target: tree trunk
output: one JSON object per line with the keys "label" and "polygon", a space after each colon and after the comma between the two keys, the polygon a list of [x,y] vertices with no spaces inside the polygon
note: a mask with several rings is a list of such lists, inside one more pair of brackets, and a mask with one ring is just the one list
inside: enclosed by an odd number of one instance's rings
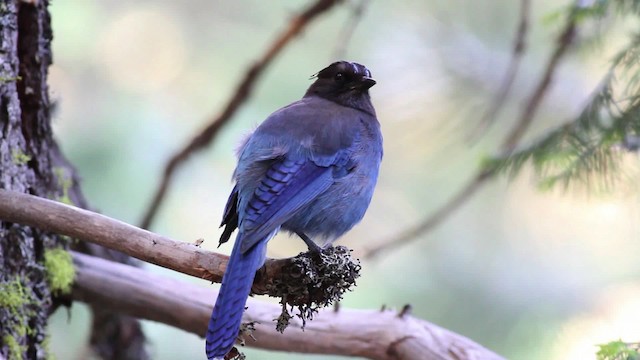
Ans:
{"label": "tree trunk", "polygon": [[[51,123],[51,105],[49,101],[47,80],[48,68],[52,61],[51,47],[52,33],[47,0],[0,0],[0,188],[31,194],[87,208],[87,204],[80,190],[74,169],[62,154],[52,136]],[[66,295],[70,289],[74,274],[71,258],[67,251],[70,245],[68,238],[28,227],[0,221],[0,359],[44,359],[48,357],[46,327],[48,317],[57,306],[68,302]],[[91,344],[95,353],[104,359],[148,359],[140,325],[135,319],[95,308]],[[76,243],[74,247],[84,252],[127,263],[127,257],[94,245]]]}
{"label": "tree trunk", "polygon": [[[51,61],[50,43],[51,35],[49,16],[42,1],[32,4],[2,1],[0,11],[1,50],[0,55],[0,187],[6,189],[59,200],[64,194],[60,178],[55,176],[49,154],[53,143],[50,125],[50,107],[46,84],[47,68]],[[5,222],[0,224],[0,262],[2,269],[0,276],[0,313],[1,354],[8,359],[46,359],[47,353],[45,346],[47,317],[52,307],[52,284],[59,287],[56,291],[63,291],[66,279],[58,277],[65,271],[65,253],[55,249],[68,248],[68,242],[64,238],[35,229]],[[56,260],[63,261],[55,266]]]}

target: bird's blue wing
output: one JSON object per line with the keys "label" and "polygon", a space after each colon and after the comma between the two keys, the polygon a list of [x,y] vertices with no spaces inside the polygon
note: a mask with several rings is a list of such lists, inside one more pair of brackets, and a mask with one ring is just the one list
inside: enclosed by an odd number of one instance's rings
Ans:
{"label": "bird's blue wing", "polygon": [[220,227],[225,226],[225,227],[219,241],[218,247],[229,240],[230,237],[233,232],[238,226],[238,214],[237,210],[239,193],[237,183],[233,189],[228,199],[224,210],[223,217]]}
{"label": "bird's blue wing", "polygon": [[248,203],[240,226],[245,235],[242,240],[241,251],[246,252],[269,233],[285,222],[302,207],[307,204],[329,188],[334,182],[334,166],[321,166],[307,158],[294,159],[286,157],[275,161],[267,171]]}

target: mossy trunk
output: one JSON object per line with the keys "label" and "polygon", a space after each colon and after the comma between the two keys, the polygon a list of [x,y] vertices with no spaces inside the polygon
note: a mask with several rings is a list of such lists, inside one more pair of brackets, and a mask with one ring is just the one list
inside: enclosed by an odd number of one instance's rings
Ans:
{"label": "mossy trunk", "polygon": [[[43,1],[35,1],[31,3],[3,0],[0,5],[0,188],[56,199],[63,195],[59,179],[55,176],[50,155],[53,144],[50,125],[50,106],[46,82],[48,66],[51,62],[51,33],[50,20]],[[46,359],[46,327],[48,315],[53,306],[52,289],[45,264],[45,255],[49,249],[68,248],[68,241],[59,236],[16,224],[0,222],[0,352],[6,359]]]}
{"label": "mossy trunk", "polygon": [[[47,0],[0,0],[0,188],[39,196],[86,207],[86,202],[80,190],[75,171],[62,154],[52,136],[51,123],[51,106],[48,94],[47,75],[52,59],[51,49],[52,33]],[[48,358],[46,325],[48,317],[58,304],[64,303],[73,280],[73,268],[68,250],[71,241],[67,238],[25,226],[0,221],[0,359],[44,359]],[[148,359],[144,344],[144,338],[137,320],[96,309],[91,337],[91,344],[97,355],[104,359]],[[123,257],[102,248],[75,241],[74,248],[91,254],[128,261]]]}

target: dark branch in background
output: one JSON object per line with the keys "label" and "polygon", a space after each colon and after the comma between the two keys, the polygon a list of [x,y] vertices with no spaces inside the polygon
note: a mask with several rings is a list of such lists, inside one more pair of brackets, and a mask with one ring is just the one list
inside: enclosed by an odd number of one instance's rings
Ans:
{"label": "dark branch in background", "polygon": [[530,8],[530,0],[521,0],[519,23],[514,41],[511,57],[503,80],[498,91],[484,115],[481,119],[477,128],[471,137],[479,138],[482,133],[495,122],[496,118],[503,106],[511,90],[520,67],[521,61],[526,50],[526,40],[529,28]]}
{"label": "dark branch in background", "polygon": [[[363,357],[380,360],[411,360],[415,359],[432,360],[505,360],[502,357],[462,336],[425,321],[391,310],[375,310],[327,309],[316,314],[311,322],[302,331],[303,321],[294,318],[284,334],[276,332],[274,319],[278,317],[281,306],[258,301],[250,297],[242,321],[254,323],[255,330],[245,340],[247,346],[290,352],[328,354]],[[212,306],[212,300],[216,295],[215,291],[125,265],[75,253],[73,257],[77,275],[72,298],[140,318],[161,322],[201,336],[205,333]]]}
{"label": "dark branch in background", "polygon": [[[146,346],[142,326],[138,320],[129,316],[112,312],[97,306],[91,306],[92,320],[90,339],[90,345],[94,353],[103,360],[125,360],[129,359],[142,360],[150,359],[150,355]],[[50,158],[59,182],[63,183],[63,199],[85,210],[90,208],[80,186],[80,180],[76,170],[62,153],[57,143],[53,143],[50,153]],[[138,262],[120,252],[85,241],[71,241],[71,248],[87,254],[131,265]]]}
{"label": "dark branch in background", "polygon": [[[571,46],[575,37],[577,21],[576,12],[581,8],[578,1],[569,13],[564,27],[556,42],[556,46],[548,61],[543,75],[529,98],[524,109],[515,126],[502,143],[499,152],[500,156],[507,157],[511,154],[531,124],[542,100],[547,93],[560,61],[564,57]],[[498,173],[494,167],[482,166],[476,174],[462,189],[447,202],[430,216],[408,230],[388,240],[382,241],[376,245],[363,249],[361,256],[365,258],[370,258],[382,252],[417,239],[419,235],[423,235],[437,226],[469,199],[490,179]]]}
{"label": "dark branch in background", "polygon": [[370,0],[360,0],[358,4],[355,5],[349,18],[342,29],[338,37],[337,44],[332,57],[331,61],[344,60],[346,55],[348,46],[357,26],[360,22],[366,9],[370,2]]}
{"label": "dark branch in background", "polygon": [[501,152],[503,156],[511,153],[516,147],[533,121],[536,112],[541,102],[545,96],[559,63],[569,49],[575,37],[576,32],[577,12],[580,8],[577,4],[569,13],[568,19],[562,32],[557,40],[557,45],[548,62],[544,73],[539,84],[528,102],[518,122],[506,139],[501,148]]}
{"label": "dark branch in background", "polygon": [[429,217],[416,226],[405,231],[395,237],[391,240],[377,244],[372,247],[363,249],[363,254],[360,255],[366,258],[374,258],[382,252],[388,250],[391,246],[395,247],[412,241],[421,235],[432,230],[446,219],[472,196],[484,182],[487,179],[493,175],[489,172],[482,171],[458,193]]}
{"label": "dark branch in background", "polygon": [[140,227],[146,229],[150,227],[164,199],[173,176],[178,167],[184,163],[190,155],[208,146],[219,132],[231,119],[235,113],[249,98],[256,83],[266,68],[291,40],[295,38],[311,21],[337,4],[341,0],[318,0],[290,21],[287,27],[274,41],[263,56],[251,66],[238,86],[221,114],[209,121],[209,125],[189,142],[184,148],[172,156],[165,167],[161,182],[143,218]]}
{"label": "dark branch in background", "polygon": [[[610,69],[580,114],[573,120],[557,127],[529,145],[521,148],[507,157],[497,157],[489,160],[487,166],[492,167],[498,172],[515,176],[525,164],[532,164],[540,187],[549,188],[561,183],[564,187],[580,185],[592,190],[594,185],[599,185],[605,189],[622,188],[625,183],[620,181],[625,178],[623,169],[629,169],[621,161],[626,153],[637,153],[640,148],[640,80],[637,75],[640,70],[638,59],[640,52],[640,35],[636,35],[632,40],[615,58]],[[637,173],[629,178],[636,187]]]}

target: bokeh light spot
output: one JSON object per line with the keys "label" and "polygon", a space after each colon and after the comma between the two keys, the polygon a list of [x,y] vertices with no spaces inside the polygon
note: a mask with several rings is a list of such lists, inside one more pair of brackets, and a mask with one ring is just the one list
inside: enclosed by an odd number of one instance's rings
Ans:
{"label": "bokeh light spot", "polygon": [[181,73],[185,63],[185,55],[184,36],[180,27],[173,18],[154,8],[139,8],[125,12],[122,16],[117,17],[109,24],[101,35],[96,55],[105,68],[106,74],[114,85],[136,93],[141,93],[158,90],[166,86]]}

